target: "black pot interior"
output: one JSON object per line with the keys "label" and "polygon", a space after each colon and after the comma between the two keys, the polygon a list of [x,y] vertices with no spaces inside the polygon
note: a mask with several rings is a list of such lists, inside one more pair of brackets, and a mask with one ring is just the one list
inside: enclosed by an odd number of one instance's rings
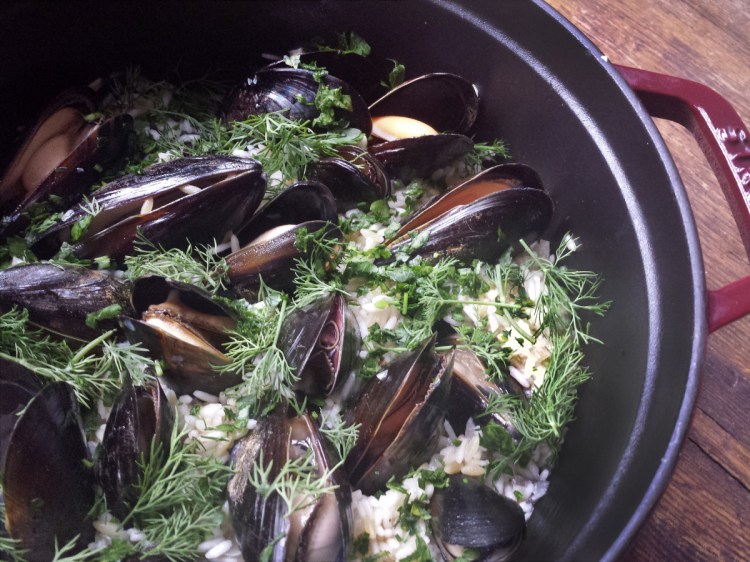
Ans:
{"label": "black pot interior", "polygon": [[269,2],[12,4],[0,11],[0,149],[7,155],[15,139],[17,126],[29,120],[58,91],[130,65],[140,65],[147,75],[155,76],[178,68],[185,78],[210,70],[239,79],[256,63],[258,52],[281,53],[315,36],[331,37],[336,31],[353,30],[365,38],[376,53],[405,62],[408,76],[430,71],[455,71],[478,84],[482,100],[477,139],[505,138],[515,160],[534,166],[556,203],[556,219],[550,235],[557,239],[568,229],[579,238],[582,246],[573,265],[602,273],[602,298],[614,301],[605,319],[591,318],[591,333],[605,342],[586,351],[593,378],[583,389],[577,414],[552,477],[549,492],[537,505],[520,559],[591,559],[616,556],[657,497],[672,466],[693,400],[705,333],[700,256],[685,196],[670,162],[646,117],[633,107],[632,99],[585,41],[562,24],[547,7],[530,2],[467,1],[468,8],[437,0],[418,2]]}

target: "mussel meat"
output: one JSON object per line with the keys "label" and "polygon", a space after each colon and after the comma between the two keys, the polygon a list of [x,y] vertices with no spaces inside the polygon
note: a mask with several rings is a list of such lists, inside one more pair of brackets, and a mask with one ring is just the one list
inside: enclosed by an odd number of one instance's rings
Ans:
{"label": "mussel meat", "polygon": [[238,374],[217,372],[215,367],[228,364],[229,360],[220,348],[228,339],[227,331],[236,327],[236,319],[233,312],[213,301],[210,294],[196,287],[156,276],[139,278],[134,284],[132,300],[135,318],[122,317],[121,322],[129,341],[143,344],[155,358],[162,359],[165,363],[164,379],[178,394],[190,394],[197,389],[215,395],[229,387],[239,384],[243,378]]}
{"label": "mussel meat", "polygon": [[24,214],[35,203],[46,200],[51,196],[56,196],[62,205],[69,204],[81,197],[103,167],[124,154],[129,148],[132,138],[132,118],[125,114],[108,118],[90,119],[97,107],[93,98],[94,92],[88,89],[66,91],[60,95],[44,111],[0,180],[0,203],[3,220],[0,228],[6,236],[26,226],[28,221]]}
{"label": "mussel meat", "polygon": [[479,99],[475,86],[460,76],[448,73],[433,73],[420,76],[402,83],[371,104],[369,109],[373,119],[372,135],[388,141],[405,136],[391,133],[384,120],[397,121],[402,118],[413,120],[426,125],[433,131],[431,134],[446,132],[466,135],[471,129],[478,115]]}

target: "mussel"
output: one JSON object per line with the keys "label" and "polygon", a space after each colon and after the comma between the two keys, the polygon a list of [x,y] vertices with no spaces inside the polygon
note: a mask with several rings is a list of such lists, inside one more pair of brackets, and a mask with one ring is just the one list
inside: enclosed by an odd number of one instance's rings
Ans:
{"label": "mussel", "polygon": [[105,330],[117,327],[116,320],[104,320],[92,325],[86,321],[89,315],[107,307],[118,305],[122,314],[130,314],[129,289],[127,285],[106,273],[77,266],[61,266],[49,264],[26,264],[0,271],[0,310],[7,311],[15,306],[27,309],[31,322],[53,332],[69,337],[89,341]]}
{"label": "mussel", "polygon": [[352,485],[362,490],[366,495],[380,490],[391,477],[400,478],[411,468],[428,460],[437,442],[445,415],[449,396],[453,358],[452,352],[441,354],[434,351],[435,337],[427,338],[415,351],[402,354],[389,365],[384,372],[368,380],[362,388],[356,402],[345,414],[346,424],[361,423],[358,440],[346,460],[346,466]]}
{"label": "mussel", "polygon": [[[394,62],[373,55],[363,56],[356,53],[327,50],[316,50],[301,53],[299,57],[300,63],[309,65],[314,64],[320,68],[324,68],[332,75],[343,80],[361,95],[364,100],[369,104],[383,96],[386,90],[385,81],[394,67]],[[289,66],[283,59],[269,64],[265,68],[284,68]]]}
{"label": "mussel", "polygon": [[109,416],[95,467],[97,479],[104,492],[108,510],[118,518],[123,519],[138,499],[136,485],[143,474],[143,466],[154,460],[152,453],[160,455],[162,459],[169,455],[170,436],[173,428],[174,417],[160,384],[156,380],[147,387],[134,385],[129,380],[116,397]]}
{"label": "mussel", "polygon": [[492,381],[486,372],[485,367],[474,353],[467,349],[456,349],[454,356],[453,370],[452,374],[450,403],[446,416],[454,429],[462,430],[466,425],[470,417],[476,422],[482,424],[492,422],[504,429],[512,440],[516,443],[520,441],[521,436],[511,421],[498,413],[494,413],[490,416],[482,416],[487,409],[491,396],[502,394],[513,394],[524,398],[523,388],[509,376],[499,385]]}
{"label": "mussel", "polygon": [[327,186],[317,181],[310,180],[296,182],[285,189],[254,214],[241,226],[237,230],[236,235],[241,246],[251,242],[259,236],[279,226],[291,224],[299,224],[309,221],[327,221],[335,224],[338,219],[337,204],[333,194]]}
{"label": "mussel", "polygon": [[278,226],[262,234],[243,247],[227,256],[228,276],[235,290],[242,295],[256,295],[261,285],[261,281],[271,288],[278,290],[290,290],[294,288],[292,270],[296,260],[308,256],[312,250],[312,243],[303,248],[298,242],[298,237],[302,232],[315,233],[323,229],[323,237],[334,239],[340,239],[342,235],[339,229],[328,221],[313,220],[297,224],[286,224]]}
{"label": "mussel", "polygon": [[38,392],[42,387],[42,383],[34,373],[21,365],[15,362],[0,358],[0,468],[4,467],[7,450],[11,435],[18,419],[18,414]]}
{"label": "mussel", "polygon": [[294,389],[308,395],[330,395],[349,374],[357,358],[357,352],[361,343],[357,324],[343,296],[337,293],[309,305],[292,311],[286,318],[281,328],[279,346],[284,352],[289,364],[300,377]]}
{"label": "mussel", "polygon": [[350,97],[349,108],[335,107],[334,118],[340,123],[358,129],[368,136],[371,129],[371,122],[366,103],[356,91],[343,81],[329,74],[318,77],[310,70],[287,67],[274,67],[260,70],[237,87],[230,93],[225,102],[224,116],[227,122],[246,120],[249,116],[275,112],[281,112],[290,119],[304,121],[313,121],[321,114],[315,103],[320,86],[324,86],[330,90],[340,90],[342,95]]}
{"label": "mussel", "polygon": [[310,165],[308,172],[308,177],[318,180],[329,188],[335,199],[338,213],[343,213],[362,204],[389,197],[391,192],[390,180],[381,163],[369,153],[355,146],[349,146],[338,149],[340,156],[324,158]]}
{"label": "mussel", "polygon": [[432,134],[447,132],[465,135],[471,130],[478,114],[479,100],[476,88],[473,84],[460,76],[448,73],[433,73],[420,76],[402,83],[371,104],[369,108],[373,121],[373,135],[387,141],[405,137],[388,131],[388,125],[399,127],[398,121],[403,119],[414,120],[426,125],[432,130]]}
{"label": "mussel", "polygon": [[56,546],[65,545],[77,537],[74,552],[83,547],[93,538],[94,532],[89,516],[95,500],[94,482],[77,402],[72,390],[64,381],[46,385],[34,395],[18,418],[9,439],[3,470],[3,489],[6,514],[6,528],[10,536],[20,541],[26,559],[32,562],[47,562],[55,557]]}
{"label": "mussel", "polygon": [[437,217],[389,243],[389,247],[393,252],[403,250],[414,256],[421,256],[427,259],[450,257],[469,263],[474,259],[490,262],[496,260],[513,244],[522,239],[528,242],[537,239],[547,227],[551,219],[553,210],[551,198],[544,192],[533,188],[512,188],[491,193],[467,204],[449,208]]}
{"label": "mussel", "polygon": [[137,280],[133,285],[132,300],[135,318],[122,317],[121,322],[129,341],[144,345],[155,358],[162,359],[165,364],[164,380],[179,394],[192,394],[196,389],[216,395],[227,388],[240,383],[242,379],[239,374],[217,372],[215,367],[228,364],[229,360],[220,348],[228,339],[227,331],[236,327],[236,319],[233,312],[213,301],[210,294],[196,287],[157,276],[149,276]]}
{"label": "mussel", "polygon": [[508,189],[521,187],[543,189],[542,182],[535,170],[526,165],[518,163],[507,163],[494,166],[476,174],[450,189],[445,193],[434,198],[410,215],[393,238],[398,238],[432,220],[437,218],[443,213],[452,208],[471,203],[484,196]]}
{"label": "mussel", "polygon": [[[278,409],[259,420],[255,429],[238,443],[233,454],[234,475],[227,486],[227,496],[234,529],[240,543],[244,560],[259,560],[263,551],[268,548],[272,552],[267,559],[274,562],[343,562],[348,559],[352,531],[351,494],[349,486],[340,471],[335,469],[335,458],[326,448],[320,434],[309,414],[289,419],[283,407]],[[291,513],[276,490],[264,495],[250,483],[250,476],[257,470],[268,471],[267,476],[270,482],[277,478],[283,466],[290,460],[298,461],[306,455],[316,477],[325,479],[327,485],[336,488],[315,498],[296,497],[292,500],[302,508]]]}
{"label": "mussel", "polygon": [[257,208],[265,191],[266,182],[260,164],[254,160],[225,156],[207,156],[184,158],[152,166],[141,174],[128,175],[109,184],[94,194],[89,206],[97,210],[84,233],[76,240],[72,240],[72,226],[90,214],[89,210],[78,206],[66,212],[58,223],[42,235],[33,247],[36,254],[46,258],[55,253],[62,242],[70,242],[74,253],[81,258],[91,258],[105,255],[117,260],[133,252],[133,245],[139,231],[150,241],[166,247],[185,247],[189,236],[191,244],[208,243],[236,227]]}
{"label": "mussel", "polygon": [[429,177],[432,173],[453,163],[470,152],[474,145],[471,139],[463,135],[446,133],[408,138],[402,138],[370,146],[368,150],[375,158],[381,162],[390,177],[407,182],[417,178]]}
{"label": "mussel", "polygon": [[470,549],[480,557],[471,559],[486,562],[499,562],[508,559],[520,545],[525,535],[526,526],[524,513],[518,503],[499,494],[488,487],[479,479],[458,474],[449,477],[449,485],[445,488],[437,488],[430,501],[430,524],[437,544],[445,561],[451,562],[464,555],[464,549]]}
{"label": "mussel", "polygon": [[7,235],[15,232],[26,225],[28,221],[24,214],[35,203],[47,200],[52,196],[57,198],[61,205],[69,204],[81,197],[103,167],[126,152],[132,141],[132,118],[125,114],[107,118],[91,118],[96,110],[93,91],[85,89],[67,91],[56,98],[44,111],[0,180],[0,204],[3,220],[0,230]]}

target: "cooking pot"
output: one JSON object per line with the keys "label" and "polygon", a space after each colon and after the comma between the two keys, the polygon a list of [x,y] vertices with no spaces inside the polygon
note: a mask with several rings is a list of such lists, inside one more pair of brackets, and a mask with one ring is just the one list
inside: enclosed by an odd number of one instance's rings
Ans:
{"label": "cooking pot", "polygon": [[280,53],[310,38],[350,29],[365,37],[376,53],[404,62],[410,76],[435,70],[459,73],[477,84],[482,99],[476,139],[505,138],[515,159],[536,168],[556,203],[556,218],[548,234],[555,239],[570,229],[583,243],[571,265],[600,272],[604,279],[601,297],[614,303],[605,318],[591,318],[591,334],[605,342],[585,350],[593,379],[582,388],[576,421],[571,425],[547,495],[537,504],[519,559],[615,559],[653,505],[669,479],[693,407],[707,333],[750,310],[746,280],[707,294],[699,245],[687,198],[672,162],[647,112],[682,121],[702,135],[750,249],[750,224],[743,182],[747,183],[747,130],[733,111],[711,91],[690,83],[609,64],[586,38],[541,1],[474,0],[461,3],[438,0],[419,1],[150,3],[20,4],[3,6],[0,12],[0,74],[4,88],[0,101],[0,154],[10,154],[18,124],[28,122],[56,92],[129,65],[139,64],[147,75],[158,76],[177,69],[183,78],[211,71],[236,78],[256,63],[258,52]]}

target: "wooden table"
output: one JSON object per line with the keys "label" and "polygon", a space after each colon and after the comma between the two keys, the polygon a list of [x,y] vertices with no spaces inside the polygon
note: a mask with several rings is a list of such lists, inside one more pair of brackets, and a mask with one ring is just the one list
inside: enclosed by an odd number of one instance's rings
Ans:
{"label": "wooden table", "polygon": [[[626,560],[750,560],[750,317],[719,330],[709,337],[701,387],[689,434],[681,449],[675,472],[667,489],[622,559]],[[730,100],[747,125],[750,121],[750,0],[547,0],[583,32],[614,62],[697,80],[713,88]],[[715,288],[749,274],[750,267],[727,204],[695,141],[682,127],[657,120],[658,126],[673,155],[689,195],[701,237],[708,288]]]}

